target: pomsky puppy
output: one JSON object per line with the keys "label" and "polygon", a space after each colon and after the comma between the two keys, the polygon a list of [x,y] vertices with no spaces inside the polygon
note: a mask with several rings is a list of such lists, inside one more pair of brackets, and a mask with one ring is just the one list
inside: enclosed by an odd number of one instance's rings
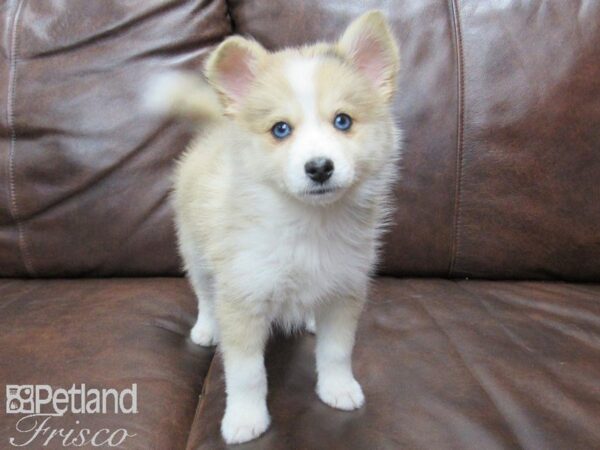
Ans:
{"label": "pomsky puppy", "polygon": [[370,276],[376,263],[379,239],[390,211],[388,200],[397,169],[399,135],[390,110],[399,67],[398,49],[383,14],[372,10],[353,22],[337,42],[269,52],[256,42],[238,36],[228,38],[208,57],[205,73],[208,84],[187,74],[167,74],[155,79],[149,94],[154,108],[198,118],[203,126],[178,165],[175,176],[174,199],[179,246],[185,268],[199,302],[199,316],[191,332],[191,340],[205,346],[219,344],[224,363],[227,399],[221,430],[226,443],[241,443],[257,437],[269,427],[270,419],[267,407],[267,379],[264,362],[265,344],[274,323],[288,330],[307,322],[316,328],[317,394],[323,402],[337,409],[352,410],[364,404],[363,392],[352,371],[351,358],[358,318],[366,300]]}

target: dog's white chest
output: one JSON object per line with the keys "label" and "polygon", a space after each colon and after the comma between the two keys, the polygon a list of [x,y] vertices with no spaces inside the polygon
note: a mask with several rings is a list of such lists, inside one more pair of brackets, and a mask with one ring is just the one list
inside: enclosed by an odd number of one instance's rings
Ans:
{"label": "dog's white chest", "polygon": [[257,227],[242,233],[238,239],[240,245],[234,268],[239,281],[247,289],[246,296],[253,301],[267,304],[285,314],[287,309],[312,308],[315,303],[355,291],[358,286],[365,281],[374,257],[369,230],[364,230],[359,227],[345,226],[336,227],[335,222],[320,227],[300,222],[294,225]]}

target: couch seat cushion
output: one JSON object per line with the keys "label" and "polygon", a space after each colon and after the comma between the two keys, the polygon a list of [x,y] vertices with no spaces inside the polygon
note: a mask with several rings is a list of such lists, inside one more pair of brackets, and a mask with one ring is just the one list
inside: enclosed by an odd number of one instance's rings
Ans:
{"label": "couch seat cushion", "polygon": [[[120,448],[135,449],[179,449],[185,447],[198,398],[213,352],[195,345],[187,337],[196,312],[196,303],[186,281],[181,278],[156,278],[152,279],[61,280],[0,280],[0,448],[10,448],[10,437],[23,444],[33,433],[19,433],[16,429],[17,421],[27,414],[7,414],[5,385],[48,385],[54,388],[68,388],[85,384],[87,388],[112,388],[121,390],[137,383],[138,414],[66,414],[62,417],[53,417],[48,426],[52,429],[78,430],[85,428],[95,431],[106,428],[113,432],[120,428],[135,436],[127,438]],[[63,448],[61,440],[57,437],[43,447],[45,434],[23,448]]]}
{"label": "couch seat cushion", "polygon": [[[363,409],[353,412],[336,411],[321,403],[314,392],[314,337],[309,335],[275,339],[268,348],[269,403],[272,419],[271,429],[257,440],[236,448],[245,449],[396,449],[400,448],[471,449],[572,449],[597,448],[600,437],[600,285],[528,282],[453,281],[431,279],[382,279],[374,283],[374,291],[360,323],[354,361],[355,373],[365,392],[367,403]],[[224,407],[224,391],[221,359],[215,358],[208,376],[192,429],[188,449],[217,449],[225,447],[218,431]]]}

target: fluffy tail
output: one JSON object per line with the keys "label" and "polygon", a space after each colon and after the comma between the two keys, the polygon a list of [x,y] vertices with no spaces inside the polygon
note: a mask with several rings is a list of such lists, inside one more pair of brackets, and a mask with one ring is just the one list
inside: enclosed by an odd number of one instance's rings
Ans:
{"label": "fluffy tail", "polygon": [[223,114],[223,108],[216,92],[201,78],[192,74],[180,72],[171,72],[158,75],[151,79],[144,94],[145,105],[149,110],[156,113],[182,116],[202,121],[220,119]]}

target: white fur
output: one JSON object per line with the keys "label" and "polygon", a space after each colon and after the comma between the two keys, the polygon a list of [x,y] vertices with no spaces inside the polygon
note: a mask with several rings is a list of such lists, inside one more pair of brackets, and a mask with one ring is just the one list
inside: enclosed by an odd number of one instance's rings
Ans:
{"label": "white fur", "polygon": [[165,72],[150,78],[145,89],[144,102],[144,106],[149,110],[154,112],[163,113],[170,112],[178,103],[180,90],[189,91],[187,87],[189,80],[183,75],[178,72]]}
{"label": "white fur", "polygon": [[189,73],[169,71],[161,73],[150,78],[147,82],[142,101],[146,110],[156,114],[170,114],[190,116],[201,119],[212,119],[222,114],[222,109],[216,94],[200,77]]}
{"label": "white fur", "polygon": [[[267,383],[263,353],[273,323],[287,330],[307,326],[316,332],[317,393],[323,402],[343,410],[356,409],[364,403],[364,395],[352,372],[351,356],[358,319],[367,296],[369,277],[376,263],[379,238],[389,213],[388,199],[395,176],[398,153],[396,132],[389,106],[389,90],[384,90],[364,124],[357,138],[334,129],[330,119],[319,110],[318,71],[324,54],[316,50],[297,53],[286,59],[282,75],[291,89],[292,98],[281,98],[280,102],[293,102],[302,112],[285,147],[267,148],[266,139],[274,139],[239,125],[235,116],[244,106],[228,104],[232,117],[222,118],[195,140],[178,167],[175,179],[174,200],[179,246],[189,278],[199,301],[199,317],[191,332],[192,341],[202,345],[219,344],[224,360],[227,401],[221,430],[226,443],[244,442],[258,436],[268,428],[270,421],[266,403]],[[305,173],[304,164],[313,157],[325,157],[334,161],[335,169],[327,185],[335,188],[333,193],[319,195],[309,194],[315,183]],[[196,95],[188,79],[171,80],[162,87],[172,97],[162,108],[202,113],[204,103],[196,101],[192,109],[188,100]],[[368,13],[350,31],[359,34],[363,28],[371,35],[385,25],[378,13]],[[222,67],[232,71],[231,61],[217,50],[209,59],[208,74]],[[234,56],[241,46],[249,53],[259,45],[236,38],[221,45],[224,52],[233,47]],[[364,78],[343,73],[367,92],[371,92]],[[385,29],[381,38],[388,41],[382,48],[396,50]],[[264,57],[263,50],[257,51],[256,59]],[[246,57],[240,64],[255,60]]]}

